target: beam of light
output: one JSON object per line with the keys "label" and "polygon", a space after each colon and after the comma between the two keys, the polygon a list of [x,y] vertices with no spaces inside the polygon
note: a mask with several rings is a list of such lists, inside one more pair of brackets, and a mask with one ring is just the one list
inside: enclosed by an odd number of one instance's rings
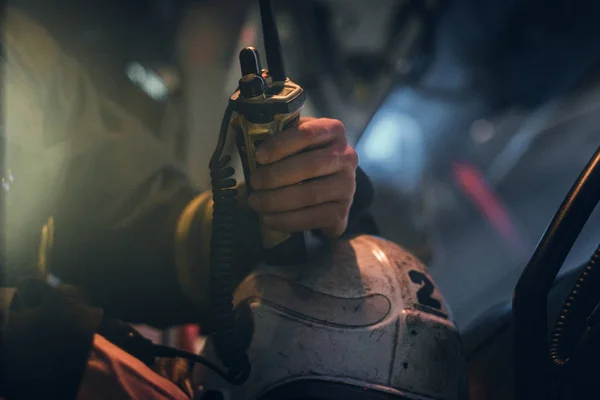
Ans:
{"label": "beam of light", "polygon": [[393,176],[395,183],[405,188],[413,188],[420,183],[423,168],[425,163],[423,130],[415,119],[405,114],[392,110],[380,110],[372,120],[357,147],[362,163],[369,169],[375,169],[375,174],[382,173],[386,176]]}

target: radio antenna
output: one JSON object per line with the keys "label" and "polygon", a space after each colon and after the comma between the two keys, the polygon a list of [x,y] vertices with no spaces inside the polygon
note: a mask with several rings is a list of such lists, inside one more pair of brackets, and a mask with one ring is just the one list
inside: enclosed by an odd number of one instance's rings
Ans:
{"label": "radio antenna", "polygon": [[269,72],[274,82],[284,82],[287,77],[284,66],[278,29],[275,20],[272,7],[270,0],[259,0],[261,18],[264,44]]}

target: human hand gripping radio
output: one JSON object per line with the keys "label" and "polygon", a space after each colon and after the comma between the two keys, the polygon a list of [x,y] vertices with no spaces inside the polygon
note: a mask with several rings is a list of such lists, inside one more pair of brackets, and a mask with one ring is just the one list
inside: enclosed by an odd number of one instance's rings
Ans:
{"label": "human hand gripping radio", "polygon": [[260,0],[261,17],[268,69],[263,69],[258,51],[251,46],[240,51],[241,78],[237,89],[230,98],[223,117],[216,149],[210,161],[213,202],[210,253],[210,294],[212,313],[213,337],[216,354],[227,371],[224,375],[228,381],[236,385],[243,384],[250,374],[251,364],[246,352],[253,325],[244,319],[244,313],[234,307],[233,296],[237,283],[236,264],[240,258],[240,239],[255,242],[254,238],[239,237],[241,221],[238,199],[243,189],[234,178],[235,170],[230,164],[232,157],[224,152],[228,132],[234,132],[237,150],[242,163],[248,204],[256,213],[264,259],[267,264],[283,266],[302,265],[308,259],[305,232],[319,230],[325,237],[334,238],[340,236],[346,229],[356,186],[355,180],[358,161],[356,153],[348,143],[343,124],[335,119],[300,118],[306,96],[302,87],[287,77],[283,64],[277,28],[269,0]]}
{"label": "human hand gripping radio", "polygon": [[264,225],[277,231],[289,233],[312,230],[320,230],[327,238],[336,238],[344,232],[347,226],[349,212],[356,187],[355,176],[358,160],[357,154],[348,143],[343,124],[338,120],[323,118],[306,118],[300,118],[300,124],[296,127],[285,130],[262,143],[256,151],[256,162],[260,165],[251,176],[250,183],[253,191],[248,200],[251,207],[259,214]]}

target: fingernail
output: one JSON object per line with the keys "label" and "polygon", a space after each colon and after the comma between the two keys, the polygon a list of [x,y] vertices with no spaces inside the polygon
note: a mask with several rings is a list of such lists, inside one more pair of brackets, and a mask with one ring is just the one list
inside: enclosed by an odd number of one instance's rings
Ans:
{"label": "fingernail", "polygon": [[256,160],[256,161],[262,164],[264,164],[268,162],[268,153],[264,148],[260,147],[256,150],[256,156],[255,154]]}

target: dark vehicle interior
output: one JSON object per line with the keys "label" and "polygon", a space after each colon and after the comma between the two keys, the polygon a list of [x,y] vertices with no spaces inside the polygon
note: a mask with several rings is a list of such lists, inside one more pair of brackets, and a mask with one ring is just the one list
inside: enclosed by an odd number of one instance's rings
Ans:
{"label": "dark vehicle interior", "polygon": [[[598,286],[598,210],[593,211],[600,196],[600,43],[600,2],[583,0],[511,1],[489,0],[376,0],[288,0],[274,4],[288,70],[308,93],[308,114],[341,119],[377,192],[371,212],[379,235],[408,249],[426,264],[448,302],[461,335],[468,360],[470,399],[478,400],[595,398],[599,390],[594,379],[598,370],[594,362],[600,349],[594,322],[600,300]],[[198,184],[205,186],[208,174],[202,160],[214,149],[213,139],[199,140],[203,133],[217,131],[230,87],[210,86],[228,80],[239,44],[261,44],[256,11],[249,0],[232,7],[228,3],[178,0],[15,0],[15,5],[42,22],[68,51],[83,62],[108,96],[132,112],[172,149],[181,162],[196,172]],[[215,101],[195,94],[197,89],[214,92]],[[570,325],[559,339],[562,324]],[[182,116],[186,126],[173,122]],[[203,109],[192,116],[189,109]]]}

